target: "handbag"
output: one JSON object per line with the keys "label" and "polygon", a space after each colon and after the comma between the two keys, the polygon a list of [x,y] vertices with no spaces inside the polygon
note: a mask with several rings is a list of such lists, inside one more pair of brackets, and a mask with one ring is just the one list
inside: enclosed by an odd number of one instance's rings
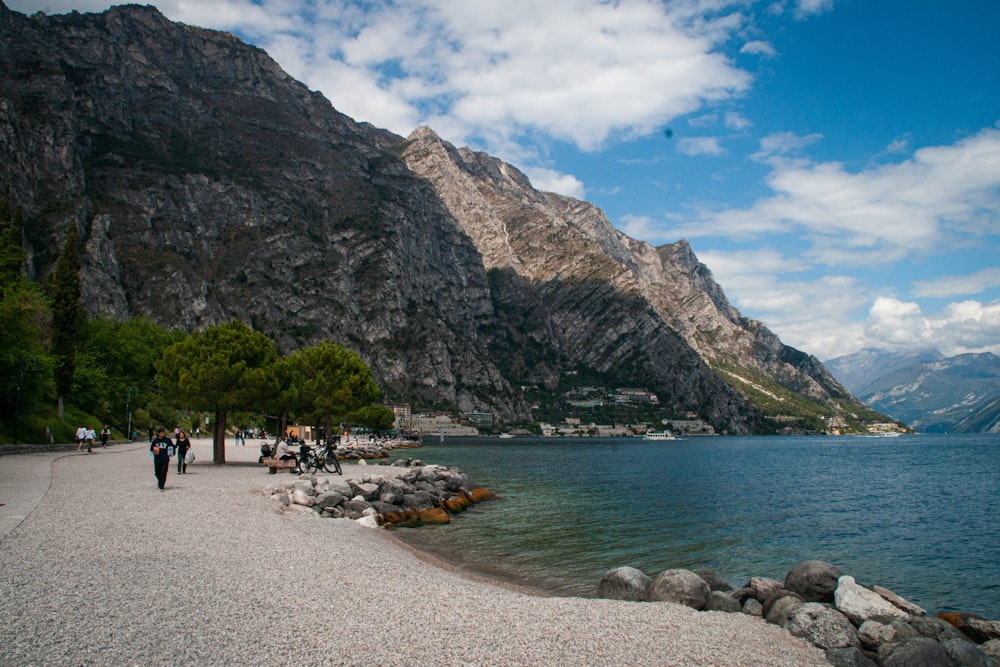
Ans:
{"label": "handbag", "polygon": [[193,451],[189,450],[186,455],[185,458],[185,463],[189,464],[193,462],[194,462],[195,458]]}

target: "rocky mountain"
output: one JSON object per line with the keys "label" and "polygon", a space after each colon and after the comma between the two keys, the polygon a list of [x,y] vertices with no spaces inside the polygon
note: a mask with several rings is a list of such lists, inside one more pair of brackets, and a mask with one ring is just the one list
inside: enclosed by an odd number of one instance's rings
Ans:
{"label": "rocky mountain", "polygon": [[785,345],[760,323],[741,316],[685,241],[656,248],[617,232],[600,210],[585,202],[537,191],[517,169],[485,154],[454,147],[425,127],[404,138],[345,117],[326,99],[289,77],[267,54],[227,34],[170,22],[152,7],[121,6],[99,14],[21,15],[0,4],[0,176],[24,210],[31,268],[39,279],[51,271],[69,225],[76,224],[80,238],[85,307],[90,314],[122,318],[138,315],[187,330],[239,318],[275,339],[282,351],[332,338],[356,350],[371,366],[388,399],[424,406],[492,410],[502,422],[530,419],[520,386],[556,387],[564,372],[583,368],[612,382],[654,390],[667,410],[696,413],[724,432],[765,433],[787,424],[815,427],[828,414],[859,420],[873,416],[812,357]]}
{"label": "rocky mountain", "polygon": [[926,350],[913,353],[894,353],[886,351],[869,349],[827,361],[829,368],[851,391],[878,410],[908,424],[916,430],[930,432],[981,432],[1000,433],[1000,357],[990,353],[961,355],[946,357],[936,350]]}

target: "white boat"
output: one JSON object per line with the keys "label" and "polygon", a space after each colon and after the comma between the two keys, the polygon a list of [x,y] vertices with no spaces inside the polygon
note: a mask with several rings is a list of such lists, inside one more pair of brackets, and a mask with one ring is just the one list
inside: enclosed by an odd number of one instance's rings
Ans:
{"label": "white boat", "polygon": [[498,437],[502,439],[507,439],[514,438],[515,436],[511,434],[507,433],[501,433]]}
{"label": "white boat", "polygon": [[664,441],[677,440],[679,439],[668,431],[662,431],[660,432],[647,432],[644,436],[643,440],[649,440]]}

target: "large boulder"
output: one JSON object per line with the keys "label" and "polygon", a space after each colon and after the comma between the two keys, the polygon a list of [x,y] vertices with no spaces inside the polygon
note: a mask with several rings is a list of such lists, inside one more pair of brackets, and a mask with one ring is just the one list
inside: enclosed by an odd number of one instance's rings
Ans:
{"label": "large boulder", "polygon": [[991,640],[980,645],[979,648],[984,654],[992,658],[997,665],[1000,666],[1000,640]]}
{"label": "large boulder", "polygon": [[994,667],[992,659],[980,650],[977,646],[967,639],[948,639],[940,643],[955,665],[960,665],[963,667]]}
{"label": "large boulder", "polygon": [[738,613],[743,610],[740,604],[728,591],[712,590],[709,594],[708,598],[702,610],[705,611],[717,611],[729,613]]}
{"label": "large boulder", "polygon": [[863,651],[855,647],[848,647],[844,648],[830,649],[825,652],[826,661],[834,667],[877,667],[877,663],[867,657]]}
{"label": "large boulder", "polygon": [[834,593],[834,600],[836,608],[858,625],[869,619],[889,617],[908,619],[910,615],[895,606],[877,593],[858,585],[852,576],[841,576]]}
{"label": "large boulder", "polygon": [[783,584],[777,580],[765,577],[754,577],[743,587],[750,590],[753,597],[763,604],[768,599],[777,591],[783,588]]}
{"label": "large boulder", "polygon": [[915,638],[921,636],[919,632],[905,622],[897,621],[890,623],[884,623],[874,620],[867,620],[861,624],[857,631],[863,648],[877,652],[883,644],[896,643],[905,639]]}
{"label": "large boulder", "polygon": [[319,508],[328,509],[339,505],[346,500],[346,497],[335,491],[329,491],[329,490],[316,497],[315,503]]}
{"label": "large boulder", "polygon": [[942,642],[947,639],[965,639],[968,637],[957,628],[943,619],[935,617],[911,617],[907,623],[921,635]]}
{"label": "large boulder", "polygon": [[625,566],[609,570],[602,578],[597,587],[597,597],[601,598],[634,601],[643,601],[648,598],[649,588],[652,579],[641,571],[633,567]]}
{"label": "large boulder", "polygon": [[661,573],[651,581],[648,598],[652,601],[667,601],[682,604],[698,610],[702,609],[706,603],[710,592],[709,585],[698,575],[688,570],[678,569],[671,569]]}
{"label": "large boulder", "polygon": [[1000,639],[1000,622],[987,620],[977,615],[963,612],[945,612],[937,615],[937,617],[946,621],[960,630],[971,639],[977,643],[982,643],[994,639]]}
{"label": "large boulder", "polygon": [[948,667],[952,664],[948,655],[943,646],[933,639],[923,637],[919,637],[892,644],[883,644],[879,654],[879,664],[883,667]]}
{"label": "large boulder", "polygon": [[878,585],[874,585],[870,588],[898,608],[906,612],[912,616],[922,616],[926,615],[926,610],[898,595],[891,590]]}
{"label": "large boulder", "polygon": [[762,608],[765,620],[770,623],[775,625],[784,626],[789,620],[794,612],[805,603],[797,594],[786,592],[787,594],[770,599]]}
{"label": "large boulder", "polygon": [[814,602],[807,602],[795,609],[784,626],[792,635],[805,639],[823,649],[854,647],[861,648],[861,644],[856,630],[847,617],[838,611],[823,604]]}
{"label": "large boulder", "polygon": [[712,569],[700,568],[692,571],[707,582],[711,591],[721,591],[725,592],[732,591],[733,587]]}
{"label": "large boulder", "polygon": [[292,493],[291,499],[293,504],[308,507],[315,505],[315,498],[302,489],[295,489]]}
{"label": "large boulder", "polygon": [[783,587],[800,595],[806,602],[831,602],[834,598],[834,591],[838,584],[838,580],[842,574],[839,568],[827,562],[816,560],[810,560],[798,564],[787,573]]}

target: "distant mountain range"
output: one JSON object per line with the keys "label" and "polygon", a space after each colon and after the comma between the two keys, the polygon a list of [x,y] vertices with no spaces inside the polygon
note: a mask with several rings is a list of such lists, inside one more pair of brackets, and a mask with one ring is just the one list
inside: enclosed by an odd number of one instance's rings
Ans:
{"label": "distant mountain range", "polygon": [[935,349],[903,354],[865,348],[857,353],[828,360],[825,365],[841,383],[855,395],[875,409],[907,424],[916,430],[926,432],[981,432],[1000,433],[1000,357],[991,353],[960,355],[947,358]]}

